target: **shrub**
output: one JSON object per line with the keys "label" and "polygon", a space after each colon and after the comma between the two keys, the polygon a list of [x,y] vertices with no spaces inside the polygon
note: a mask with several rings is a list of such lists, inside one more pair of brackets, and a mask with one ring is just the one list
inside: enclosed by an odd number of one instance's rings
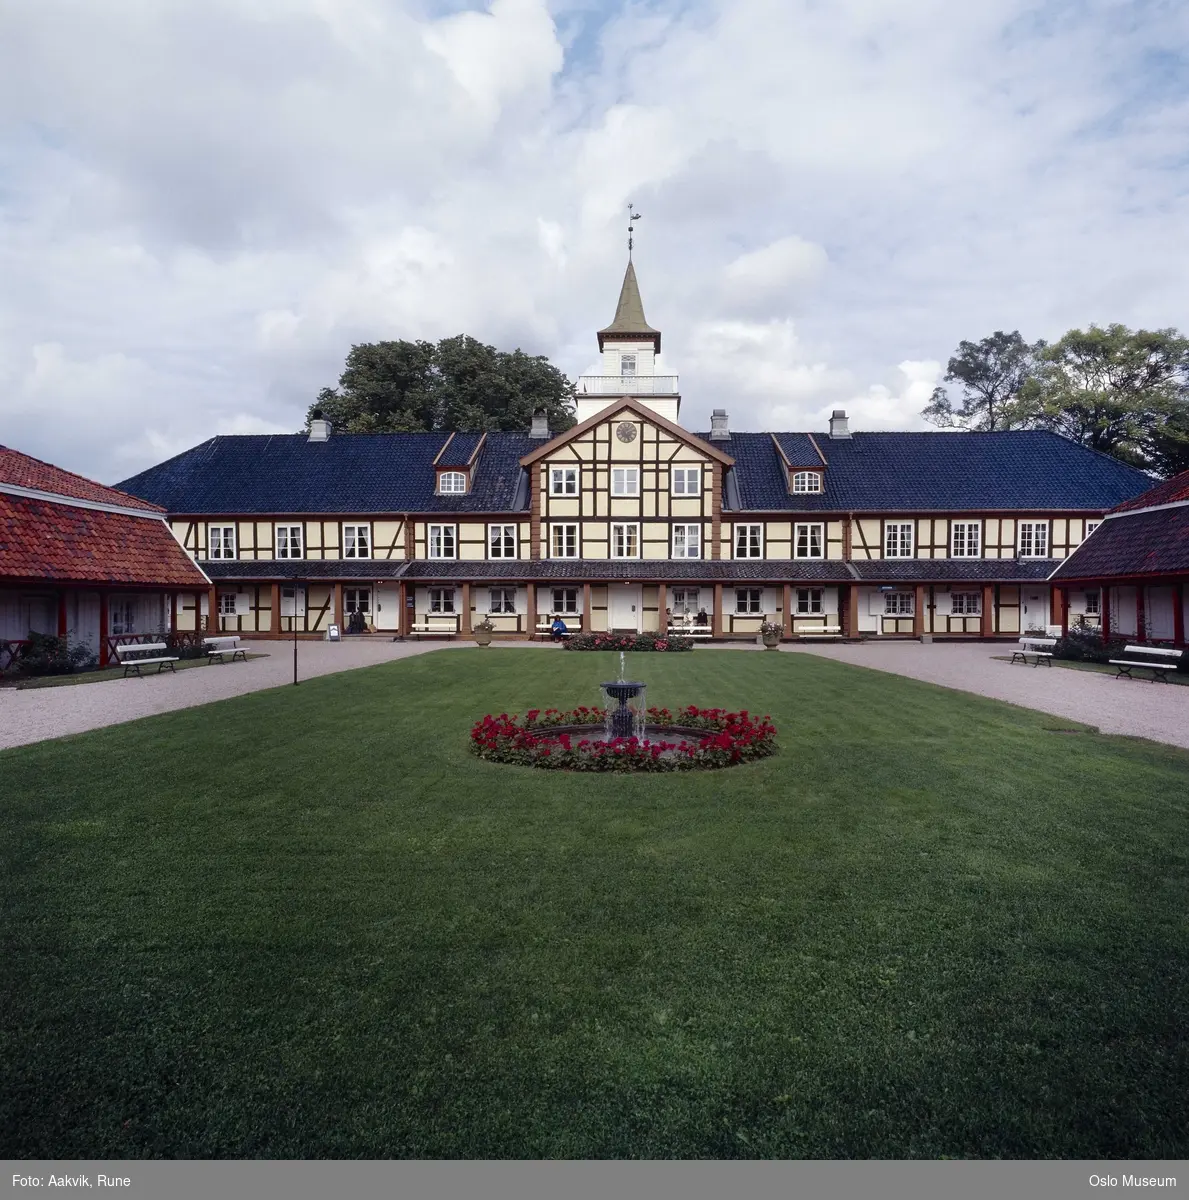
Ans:
{"label": "shrub", "polygon": [[66,638],[29,631],[28,642],[23,648],[18,661],[20,672],[30,675],[64,675],[91,668],[95,663],[95,657],[87,645],[77,643],[71,647]]}
{"label": "shrub", "polygon": [[656,772],[722,768],[774,754],[776,730],[768,716],[757,718],[745,711],[733,713],[723,709],[702,709],[692,706],[676,710],[652,707],[647,710],[649,724],[703,731],[701,738],[675,733],[673,741],[630,738],[600,739],[593,730],[589,739],[569,732],[549,733],[558,726],[603,726],[605,709],[585,706],[566,712],[555,709],[527,711],[522,718],[515,714],[487,715],[473,725],[470,737],[471,752],[489,761],[553,769],[581,771]]}
{"label": "shrub", "polygon": [[665,652],[688,651],[693,649],[693,640],[687,637],[649,632],[637,634],[615,634],[603,632],[575,634],[565,640],[565,649],[582,651],[595,650],[632,651],[645,652]]}
{"label": "shrub", "polygon": [[1111,659],[1121,657],[1126,643],[1124,639],[1113,638],[1108,641],[1104,640],[1099,629],[1087,626],[1070,628],[1066,636],[1058,639],[1053,649],[1054,657],[1070,661],[1106,663]]}

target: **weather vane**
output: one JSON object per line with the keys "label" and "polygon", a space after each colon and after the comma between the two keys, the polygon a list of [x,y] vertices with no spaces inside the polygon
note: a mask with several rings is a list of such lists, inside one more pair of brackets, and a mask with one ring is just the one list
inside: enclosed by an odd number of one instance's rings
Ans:
{"label": "weather vane", "polygon": [[629,258],[631,257],[633,246],[633,235],[634,222],[642,218],[640,214],[633,211],[633,204],[629,202],[628,206],[629,214],[629,221],[628,230],[629,236],[628,240]]}

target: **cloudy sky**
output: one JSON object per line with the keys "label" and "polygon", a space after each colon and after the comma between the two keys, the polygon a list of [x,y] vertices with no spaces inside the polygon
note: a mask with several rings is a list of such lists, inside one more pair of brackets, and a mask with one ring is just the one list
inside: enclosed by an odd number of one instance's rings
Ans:
{"label": "cloudy sky", "polygon": [[648,320],[664,332],[664,365],[681,376],[684,423],[704,428],[711,407],[727,407],[733,429],[823,428],[830,408],[848,407],[855,428],[919,428],[919,412],[959,340],[1017,328],[1031,340],[1092,322],[1189,329],[1189,4],[1167,0],[410,0],[0,0],[0,441],[111,483],[217,433],[297,430],[318,389],[334,384],[352,342],[468,333],[499,347],[547,355],[571,376],[596,369],[595,330],[611,319],[626,258],[626,203],[639,209],[635,258]]}

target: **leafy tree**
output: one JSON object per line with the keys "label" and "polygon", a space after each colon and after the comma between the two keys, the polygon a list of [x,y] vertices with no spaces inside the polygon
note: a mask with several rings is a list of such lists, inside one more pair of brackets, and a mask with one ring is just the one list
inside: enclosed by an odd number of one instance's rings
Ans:
{"label": "leafy tree", "polygon": [[1189,426],[1189,341],[1172,329],[1131,331],[1119,323],[1104,328],[1096,326],[1068,331],[1059,341],[1038,351],[1036,369],[1023,390],[1023,403],[1035,410],[1037,423],[1086,446],[1141,467],[1167,468],[1184,457]]}
{"label": "leafy tree", "polygon": [[957,354],[949,359],[945,382],[961,384],[962,391],[957,409],[945,387],[937,387],[922,415],[935,424],[945,427],[959,427],[981,431],[991,431],[1025,427],[1031,423],[1032,414],[1021,398],[1022,389],[1032,372],[1036,355],[1044,346],[1043,341],[1033,345],[1026,342],[1018,332],[997,332],[977,343],[964,340],[959,345]]}
{"label": "leafy tree", "polygon": [[354,345],[349,353],[337,389],[323,388],[307,415],[307,424],[317,409],[338,428],[348,432],[527,430],[536,411],[546,412],[551,430],[560,431],[574,425],[574,384],[544,357],[496,350],[464,334],[437,342],[399,340]]}

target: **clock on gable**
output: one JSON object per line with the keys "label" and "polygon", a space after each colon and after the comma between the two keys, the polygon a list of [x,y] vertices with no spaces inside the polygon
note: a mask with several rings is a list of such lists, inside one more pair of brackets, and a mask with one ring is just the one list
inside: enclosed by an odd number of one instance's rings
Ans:
{"label": "clock on gable", "polygon": [[629,443],[633,441],[637,434],[636,426],[632,423],[627,421],[623,421],[617,426],[616,433],[617,438],[622,442]]}

